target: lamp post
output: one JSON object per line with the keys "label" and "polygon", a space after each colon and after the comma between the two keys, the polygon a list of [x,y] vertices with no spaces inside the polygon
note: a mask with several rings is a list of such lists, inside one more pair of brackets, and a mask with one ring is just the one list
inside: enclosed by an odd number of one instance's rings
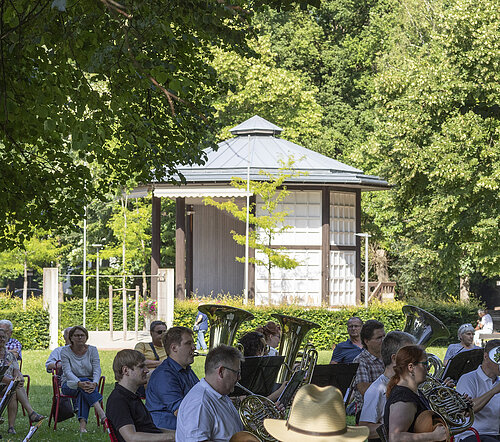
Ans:
{"label": "lamp post", "polygon": [[100,267],[99,250],[104,245],[100,244],[92,244],[92,247],[94,247],[97,249],[96,268],[96,310],[98,310],[99,306],[99,271]]}
{"label": "lamp post", "polygon": [[365,238],[365,308],[368,308],[369,286],[368,288],[369,281],[368,278],[368,238],[372,236],[371,235],[367,233],[356,233],[356,236],[363,237]]}

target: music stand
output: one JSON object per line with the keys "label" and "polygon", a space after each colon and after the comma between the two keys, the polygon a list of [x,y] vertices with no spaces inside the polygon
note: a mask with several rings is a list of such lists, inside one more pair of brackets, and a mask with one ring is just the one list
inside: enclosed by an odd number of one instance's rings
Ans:
{"label": "music stand", "polygon": [[484,354],[484,349],[475,349],[473,350],[463,351],[459,353],[449,360],[442,377],[444,379],[448,377],[452,378],[456,383],[462,375],[477,369],[483,360]]}
{"label": "music stand", "polygon": [[340,363],[336,364],[316,365],[312,378],[311,383],[321,387],[328,386],[333,386],[339,389],[344,397],[353,380],[359,365],[358,363]]}
{"label": "music stand", "polygon": [[[244,361],[241,365],[241,378],[239,382],[241,385],[247,388],[255,394],[267,396],[273,391],[278,373],[284,361],[284,356],[265,356],[261,357],[246,357]],[[236,387],[233,396],[246,395],[247,393]]]}

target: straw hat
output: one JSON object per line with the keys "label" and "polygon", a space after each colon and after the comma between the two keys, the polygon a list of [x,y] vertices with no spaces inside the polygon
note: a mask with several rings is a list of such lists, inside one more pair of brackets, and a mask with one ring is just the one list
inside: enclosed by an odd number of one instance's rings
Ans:
{"label": "straw hat", "polygon": [[297,441],[301,442],[346,441],[365,441],[369,434],[369,429],[365,427],[346,426],[346,415],[342,396],[340,391],[333,386],[321,387],[309,384],[302,387],[297,393],[293,401],[288,420],[264,419],[264,425],[269,434],[281,441],[292,442]]}

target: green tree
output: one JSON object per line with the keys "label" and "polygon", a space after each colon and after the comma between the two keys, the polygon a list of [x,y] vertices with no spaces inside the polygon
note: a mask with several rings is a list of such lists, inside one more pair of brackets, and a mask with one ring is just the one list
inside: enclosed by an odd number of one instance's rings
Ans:
{"label": "green tree", "polygon": [[476,271],[486,276],[496,275],[500,266],[500,206],[497,201],[500,191],[500,128],[498,104],[500,97],[500,34],[500,12],[495,1],[487,0],[479,4],[468,0],[458,0],[450,4],[433,2],[430,11],[426,2],[420,1],[409,3],[410,8],[400,10],[402,24],[395,28],[391,38],[393,49],[379,60],[380,72],[376,80],[375,96],[379,118],[373,138],[359,155],[371,172],[388,177],[395,186],[392,192],[371,196],[370,212],[379,229],[388,241],[396,257],[395,264],[406,291],[427,291],[433,295],[458,292],[459,278],[465,286],[470,275]]}
{"label": "green tree", "polygon": [[[262,181],[250,180],[249,184],[246,179],[236,177],[232,179],[231,186],[240,189],[249,189],[252,194],[259,198],[261,214],[256,213],[256,204],[250,204],[248,215],[249,225],[254,227],[249,232],[248,243],[250,247],[263,254],[263,259],[249,258],[250,263],[263,266],[267,269],[268,279],[268,299],[270,306],[272,302],[271,293],[271,273],[273,268],[295,269],[300,263],[283,252],[283,248],[273,248],[273,241],[276,236],[292,228],[292,226],[284,224],[285,218],[290,212],[278,210],[279,204],[283,203],[289,192],[284,185],[287,179],[305,174],[293,169],[294,159],[290,157],[286,163],[281,160],[281,166],[277,175],[263,171],[258,172],[264,177]],[[247,210],[246,206],[240,208],[233,199],[223,202],[218,202],[206,196],[204,203],[229,213],[242,222],[246,222],[247,216]],[[246,245],[246,236],[231,230],[234,240],[241,245]],[[238,262],[246,263],[245,257],[236,257]]]}
{"label": "green tree", "polygon": [[[251,29],[250,20],[252,13],[266,6],[287,8],[295,3],[290,0],[253,1],[252,7],[244,0],[174,1],[159,3],[155,1],[67,0],[18,0],[1,3],[0,26],[0,231],[0,247],[4,248],[29,236],[35,226],[52,230],[62,226],[75,225],[90,200],[105,195],[110,188],[121,188],[132,178],[142,181],[172,178],[176,164],[202,163],[204,147],[214,146],[214,126],[211,89],[216,83],[216,74],[209,62],[213,46],[237,49],[242,53],[250,53],[245,38]],[[107,173],[96,176],[92,174],[92,164],[102,166]],[[300,0],[303,4],[320,2],[316,0]]]}
{"label": "green tree", "polygon": [[59,265],[62,254],[66,251],[66,247],[60,245],[60,240],[49,232],[38,231],[33,234],[29,240],[25,240],[21,246],[13,249],[0,252],[0,278],[14,279],[22,275],[24,280],[23,287],[23,308],[26,309],[26,303],[28,292],[28,269],[33,269],[41,274],[43,266],[52,265],[60,266]]}
{"label": "green tree", "polygon": [[257,41],[253,40],[249,43],[258,55],[255,59],[246,58],[234,51],[214,50],[213,66],[217,70],[223,93],[214,101],[214,106],[217,110],[217,118],[222,127],[219,138],[226,139],[231,136],[229,130],[236,124],[257,114],[284,128],[281,136],[285,139],[299,144],[311,146],[321,133],[322,110],[315,98],[318,91],[316,87],[308,84],[300,73],[291,71],[277,66],[275,55],[271,52],[269,38],[262,35]]}

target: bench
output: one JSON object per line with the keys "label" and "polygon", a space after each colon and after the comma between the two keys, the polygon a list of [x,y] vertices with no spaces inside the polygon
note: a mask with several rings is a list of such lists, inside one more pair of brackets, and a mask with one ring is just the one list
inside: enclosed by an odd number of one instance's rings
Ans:
{"label": "bench", "polygon": [[481,334],[481,339],[483,342],[494,339],[500,339],[500,310],[490,310],[487,312],[491,315],[493,322],[493,328],[494,332],[489,334]]}

